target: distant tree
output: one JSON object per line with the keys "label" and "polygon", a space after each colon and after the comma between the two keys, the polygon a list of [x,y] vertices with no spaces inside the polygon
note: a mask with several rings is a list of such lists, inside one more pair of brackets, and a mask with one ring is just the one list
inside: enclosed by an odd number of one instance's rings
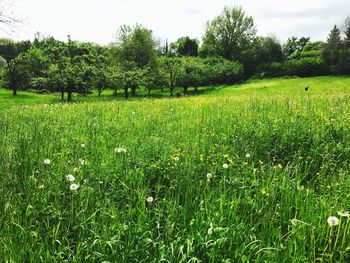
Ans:
{"label": "distant tree", "polygon": [[309,37],[302,37],[299,39],[296,37],[290,37],[292,38],[288,38],[287,42],[283,45],[283,52],[287,57],[291,55],[295,52],[300,52],[303,50],[307,43],[309,43],[310,39]]}
{"label": "distant tree", "polygon": [[335,25],[331,31],[327,39],[327,47],[332,49],[336,49],[341,47],[342,40],[341,39],[341,32],[339,28]]}
{"label": "distant tree", "polygon": [[[340,55],[341,51],[340,50],[342,46],[341,33],[341,32],[337,26],[335,25],[331,31],[327,39],[326,45],[322,52],[322,58],[325,62],[327,64],[330,66],[335,67],[333,68],[339,67],[340,63]],[[335,69],[337,72],[341,69]]]}
{"label": "distant tree", "polygon": [[343,43],[344,41],[344,45],[346,48],[350,48],[350,16],[345,20],[344,27],[344,38]]}
{"label": "distant tree", "polygon": [[274,37],[258,37],[256,41],[256,45],[255,49],[257,60],[257,64],[264,63],[278,62],[283,60],[284,56],[282,51],[282,47],[278,40]]}
{"label": "distant tree", "polygon": [[202,61],[196,58],[193,58],[189,57],[182,60],[183,68],[183,72],[181,82],[185,95],[188,91],[189,86],[190,87],[194,87],[196,91],[199,86],[203,83],[204,73],[204,65]]}
{"label": "distant tree", "polygon": [[187,37],[182,37],[180,38],[175,42],[171,44],[171,48],[172,52],[173,53],[178,56],[198,56],[198,48],[199,44],[197,39],[191,39],[190,37],[186,36]]}
{"label": "distant tree", "polygon": [[303,51],[320,51],[325,47],[326,43],[322,41],[318,41],[314,42],[308,42],[303,49]]}
{"label": "distant tree", "polygon": [[160,66],[161,66],[164,73],[163,74],[166,81],[167,85],[170,90],[170,96],[173,96],[173,94],[175,87],[179,85],[181,80],[184,73],[184,69],[183,69],[181,60],[180,58],[162,57],[160,61]]}
{"label": "distant tree", "polygon": [[156,42],[153,37],[152,31],[137,24],[133,27],[127,26],[125,25],[120,27],[117,34],[117,43],[121,50],[121,58],[126,61],[133,62],[141,69],[142,69],[154,60],[156,59]]}
{"label": "distant tree", "polygon": [[9,88],[13,90],[13,95],[17,95],[17,90],[21,87],[21,83],[23,83],[24,75],[27,75],[27,72],[23,72],[25,63],[24,60],[24,56],[20,57],[20,55],[25,53],[30,48],[31,44],[29,41],[25,41],[15,42],[9,39],[0,39],[0,55],[6,62],[6,76]]}
{"label": "distant tree", "polygon": [[150,95],[152,89],[159,89],[163,90],[164,87],[167,86],[167,82],[166,78],[161,69],[159,66],[155,66],[151,67],[152,66],[147,66],[142,72],[142,84],[148,91],[148,95]]}
{"label": "distant tree", "polygon": [[222,13],[211,21],[207,22],[205,33],[203,37],[203,44],[200,51],[202,56],[221,56],[230,60],[234,60],[243,61],[246,52],[251,48],[256,32],[253,19],[251,16],[247,16],[241,7],[225,7]]}

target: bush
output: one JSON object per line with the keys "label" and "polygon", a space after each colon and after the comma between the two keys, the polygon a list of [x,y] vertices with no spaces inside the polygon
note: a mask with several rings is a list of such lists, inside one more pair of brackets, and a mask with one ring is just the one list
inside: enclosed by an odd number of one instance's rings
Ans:
{"label": "bush", "polygon": [[277,63],[265,64],[261,65],[258,72],[259,72],[258,76],[265,77],[295,76],[303,77],[314,76],[318,76],[327,75],[331,73],[329,68],[320,58],[310,57],[305,57],[298,60],[288,60],[281,63]]}

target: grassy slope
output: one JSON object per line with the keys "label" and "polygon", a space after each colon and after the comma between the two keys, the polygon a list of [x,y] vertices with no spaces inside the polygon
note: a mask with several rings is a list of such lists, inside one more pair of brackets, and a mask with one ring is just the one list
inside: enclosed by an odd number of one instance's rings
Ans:
{"label": "grassy slope", "polygon": [[[329,228],[327,218],[341,210],[349,210],[350,131],[350,77],[320,77],[316,78],[252,81],[242,85],[212,90],[201,96],[178,99],[115,100],[108,102],[45,105],[52,101],[52,96],[38,95],[26,99],[26,104],[40,104],[1,108],[0,140],[0,258],[16,261],[76,261],[145,262],[165,260],[172,262],[186,261],[223,262],[309,262],[320,260],[345,262],[349,260],[349,221],[343,217],[339,227]],[[76,192],[70,191],[65,175],[72,173],[81,187]],[[127,154],[114,153],[115,147],[126,147]],[[47,157],[52,161],[49,167],[42,162]],[[11,105],[14,101],[2,100],[2,104]],[[155,199],[151,204],[146,201],[150,195]],[[207,173],[211,173],[214,177],[207,181]],[[87,160],[87,165],[82,165],[79,159]],[[226,171],[223,167],[224,163],[230,164]],[[303,89],[306,85],[311,89],[307,92]],[[73,171],[76,166],[80,172]]]}

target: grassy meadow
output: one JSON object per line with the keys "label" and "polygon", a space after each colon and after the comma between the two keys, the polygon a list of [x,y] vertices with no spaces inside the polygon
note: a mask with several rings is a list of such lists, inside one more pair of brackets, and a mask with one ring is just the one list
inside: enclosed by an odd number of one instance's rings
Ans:
{"label": "grassy meadow", "polygon": [[350,254],[350,204],[350,77],[318,77],[265,80],[256,80],[235,86],[204,89],[202,95],[179,98],[168,98],[161,94],[156,98],[141,97],[126,101],[106,93],[102,98],[74,96],[76,103],[68,104],[59,103],[59,94],[43,95],[21,92],[15,100],[7,90],[0,90],[0,261],[5,262],[350,262]]}

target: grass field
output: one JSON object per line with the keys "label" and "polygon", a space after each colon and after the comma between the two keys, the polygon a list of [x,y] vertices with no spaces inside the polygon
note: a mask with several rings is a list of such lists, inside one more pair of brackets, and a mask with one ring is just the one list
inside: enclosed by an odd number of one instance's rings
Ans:
{"label": "grass field", "polygon": [[203,94],[177,99],[138,98],[127,101],[105,94],[102,101],[95,97],[86,98],[74,97],[80,103],[60,104],[58,95],[43,95],[20,93],[22,98],[13,99],[8,91],[0,90],[0,261],[5,262],[350,262],[350,224],[349,213],[350,203],[350,77],[300,78],[252,81],[231,87],[205,89]]}

